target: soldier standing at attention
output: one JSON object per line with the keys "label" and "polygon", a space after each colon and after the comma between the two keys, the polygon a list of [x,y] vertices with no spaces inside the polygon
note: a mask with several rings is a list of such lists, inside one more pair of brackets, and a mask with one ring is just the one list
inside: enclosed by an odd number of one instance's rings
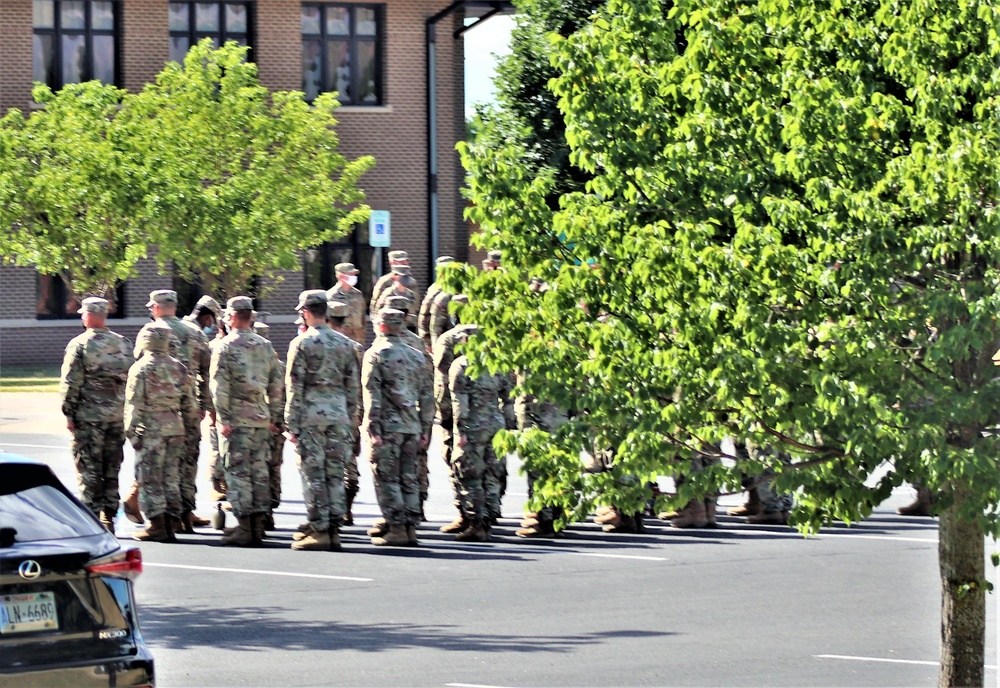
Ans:
{"label": "soldier standing at attention", "polygon": [[288,440],[296,446],[303,483],[303,494],[309,523],[291,546],[293,550],[341,550],[339,528],[346,510],[344,479],[345,466],[353,446],[352,423],[357,416],[358,380],[356,355],[351,344],[326,324],[328,305],[325,290],[308,290],[301,293],[296,308],[309,328],[290,342],[287,360],[285,422]]}
{"label": "soldier standing at attention", "polygon": [[384,535],[371,537],[375,546],[417,545],[416,527],[420,519],[418,451],[428,443],[433,419],[433,403],[432,384],[421,353],[401,342],[400,333],[404,325],[405,313],[395,309],[384,309],[378,315],[377,329],[382,335],[365,354],[362,372],[362,382],[365,416],[363,424],[370,437],[372,452],[371,459],[377,499],[388,528]]}
{"label": "soldier standing at attention", "polygon": [[139,487],[139,506],[150,518],[151,526],[132,535],[139,541],[173,542],[180,523],[182,508],[179,475],[181,459],[185,446],[183,440],[186,422],[199,415],[193,381],[184,365],[168,353],[174,337],[171,328],[164,324],[143,327],[137,338],[136,349],[141,355],[129,370],[125,396],[125,433],[136,452],[136,470]]}
{"label": "soldier standing at attention", "polygon": [[253,300],[247,296],[235,296],[227,302],[227,316],[230,333],[213,349],[210,370],[211,390],[216,411],[221,453],[224,461],[228,498],[239,525],[221,540],[221,544],[235,546],[259,546],[264,535],[265,517],[270,510],[270,497],[268,464],[271,435],[279,430],[272,420],[281,410],[281,373],[271,342],[252,332],[253,314]]}
{"label": "soldier standing at attention", "polygon": [[[437,295],[443,291],[442,286],[436,281],[430,285],[421,302],[417,318],[418,334],[423,340],[428,351],[432,351],[433,343],[431,335],[431,312],[432,306]],[[435,262],[436,270],[454,261],[453,256],[439,256]]]}
{"label": "soldier standing at attention", "polygon": [[[518,429],[522,432],[535,429],[554,434],[568,419],[568,414],[554,403],[541,401],[531,394],[523,393],[515,399],[514,406]],[[561,512],[560,508],[546,505],[537,511],[526,514],[521,528],[514,534],[524,538],[547,537],[556,537],[554,526],[555,520]],[[534,495],[534,486],[540,475],[529,471],[527,477],[528,496],[530,500]],[[519,373],[517,381],[518,385],[524,384],[525,380],[523,373]]]}
{"label": "soldier standing at attention", "polygon": [[359,480],[358,457],[360,453],[360,435],[361,411],[362,407],[360,387],[360,374],[364,352],[364,346],[348,336],[346,332],[346,322],[350,316],[349,307],[344,303],[331,300],[328,304],[328,323],[334,331],[344,336],[354,351],[357,363],[358,381],[355,416],[351,419],[352,448],[345,465],[345,513],[342,525],[354,525],[352,508],[354,500],[359,490]]}
{"label": "soldier standing at attention", "polygon": [[86,331],[73,339],[67,345],[61,370],[60,389],[63,413],[66,417],[68,430],[73,434],[72,448],[83,501],[99,518],[104,526],[112,533],[119,502],[119,471],[123,460],[124,430],[123,424],[125,387],[128,371],[134,360],[130,341],[105,327],[109,302],[102,298],[90,297],[83,300],[79,313]]}
{"label": "soldier standing at attention", "polygon": [[505,483],[505,468],[498,460],[492,445],[494,434],[505,427],[505,420],[512,420],[511,387],[505,376],[491,373],[484,369],[474,378],[467,374],[468,358],[464,354],[453,361],[449,374],[449,389],[453,407],[455,450],[452,460],[453,471],[461,487],[462,510],[469,522],[467,528],[456,535],[456,540],[478,542],[489,540],[492,518],[498,517],[500,512],[501,480]]}
{"label": "soldier standing at attention", "polygon": [[[283,461],[283,451],[285,442],[283,413],[285,402],[285,392],[284,388],[285,366],[275,350],[274,355],[281,381],[278,404],[270,406],[272,413],[271,421],[276,430],[271,433],[269,440],[268,458],[267,462],[269,493],[269,509],[264,519],[265,525],[264,530],[274,530],[273,512],[280,506],[281,490],[281,469]],[[254,333],[270,342],[270,326],[263,322],[254,322],[253,327]]]}
{"label": "soldier standing at attention", "polygon": [[163,289],[152,291],[147,305],[155,322],[168,325],[176,337],[178,347],[170,353],[180,360],[187,368],[196,385],[200,414],[186,421],[184,437],[185,446],[180,473],[180,487],[184,509],[181,519],[184,533],[193,533],[193,526],[209,526],[209,521],[194,515],[196,488],[197,463],[200,451],[201,435],[201,421],[207,412],[214,420],[215,414],[209,389],[209,376],[210,354],[207,344],[208,340],[197,324],[184,321],[176,316],[177,296],[176,291]]}
{"label": "soldier standing at attention", "polygon": [[409,266],[394,266],[391,273],[393,280],[386,289],[381,292],[375,305],[374,314],[386,307],[386,299],[392,296],[405,296],[410,303],[406,311],[415,324],[418,304],[415,281],[411,276],[411,272]]}
{"label": "soldier standing at attention", "polygon": [[377,305],[380,297],[384,291],[391,287],[393,282],[398,278],[393,274],[393,269],[399,267],[405,267],[407,270],[404,281],[404,286],[414,291],[417,289],[417,283],[408,272],[409,268],[408,255],[406,251],[396,250],[388,253],[390,271],[379,278],[374,286],[369,308],[370,314],[373,320],[380,309]]}
{"label": "soldier standing at attention", "polygon": [[361,291],[356,288],[359,271],[352,263],[340,263],[335,266],[338,283],[327,291],[327,301],[344,303],[347,307],[347,315],[341,333],[347,336],[360,345],[365,346],[366,336],[364,320],[365,312],[365,300]]}

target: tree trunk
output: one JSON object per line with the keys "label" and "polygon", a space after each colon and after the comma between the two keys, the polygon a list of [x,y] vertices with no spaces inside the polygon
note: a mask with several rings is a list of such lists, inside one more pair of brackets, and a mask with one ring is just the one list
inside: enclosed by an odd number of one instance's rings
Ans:
{"label": "tree trunk", "polygon": [[939,681],[940,687],[971,686],[983,686],[984,677],[986,604],[985,595],[984,534],[978,524],[960,520],[958,514],[964,496],[960,492],[955,494],[955,503],[940,515],[939,540],[939,566],[942,586],[941,645],[941,663]]}

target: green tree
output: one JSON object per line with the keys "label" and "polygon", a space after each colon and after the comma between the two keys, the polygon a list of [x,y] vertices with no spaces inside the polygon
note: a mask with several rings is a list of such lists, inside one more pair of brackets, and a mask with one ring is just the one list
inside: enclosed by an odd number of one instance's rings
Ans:
{"label": "green tree", "polygon": [[175,273],[223,297],[249,290],[254,277],[300,267],[300,251],[349,232],[354,224],[365,219],[369,211],[357,186],[358,178],[375,163],[368,155],[349,162],[339,153],[334,114],[337,104],[334,94],[323,94],[309,105],[300,92],[270,92],[258,82],[256,65],[246,61],[246,49],[232,42],[215,51],[207,38],[189,51],[183,66],[169,62],[154,83],[125,99],[122,115],[136,163],[143,166],[146,186],[143,214],[161,267],[172,261]]}
{"label": "green tree", "polygon": [[27,118],[18,110],[11,110],[0,121],[0,228],[0,252],[3,262],[35,267],[41,273],[61,276],[71,292],[79,298],[89,294],[105,296],[132,273],[136,260],[146,252],[144,228],[137,218],[142,198],[137,182],[138,170],[128,158],[114,116],[125,92],[95,81],[66,87],[57,93],[40,84],[34,90],[34,100],[45,106]]}
{"label": "green tree", "polygon": [[[504,250],[506,271],[482,274],[469,285],[471,315],[485,336],[468,347],[480,365],[527,370],[526,391],[561,403],[578,417],[553,437],[535,431],[500,436],[501,449],[517,449],[544,478],[539,497],[580,517],[596,498],[639,506],[641,481],[679,470],[690,457],[713,454],[725,435],[779,446],[793,455],[790,466],[765,459],[717,466],[690,476],[675,502],[717,487],[739,490],[738,473],[775,469],[777,487],[798,491],[794,521],[803,531],[864,518],[904,480],[917,481],[935,491],[942,590],[941,685],[982,685],[985,629],[985,536],[1000,532],[1000,469],[995,428],[1000,402],[991,356],[1000,345],[997,315],[1000,302],[1000,7],[986,1],[880,0],[794,4],[779,0],[611,0],[592,22],[565,41],[554,36],[556,77],[550,84],[564,115],[571,162],[593,176],[582,190],[561,193],[556,166],[524,172],[518,145],[483,147],[478,139],[462,150],[484,244]],[[608,475],[580,476],[578,451],[591,444],[615,449],[616,464]],[[533,293],[525,282],[528,275],[545,279],[550,289]]]}

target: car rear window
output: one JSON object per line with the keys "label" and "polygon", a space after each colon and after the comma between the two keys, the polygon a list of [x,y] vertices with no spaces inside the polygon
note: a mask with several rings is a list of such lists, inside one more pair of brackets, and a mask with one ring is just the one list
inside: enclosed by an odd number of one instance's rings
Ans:
{"label": "car rear window", "polygon": [[13,492],[0,494],[0,525],[7,536],[3,540],[7,541],[13,528],[13,543],[19,543],[90,536],[104,532],[102,526],[62,491],[54,485],[38,485]]}

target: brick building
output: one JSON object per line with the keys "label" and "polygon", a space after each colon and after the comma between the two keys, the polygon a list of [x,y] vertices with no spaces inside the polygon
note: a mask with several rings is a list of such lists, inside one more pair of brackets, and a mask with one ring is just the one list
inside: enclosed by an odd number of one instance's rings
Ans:
{"label": "brick building", "polygon": [[[340,151],[349,158],[373,154],[377,165],[359,181],[372,208],[392,212],[392,248],[408,250],[414,273],[423,289],[430,280],[434,253],[448,253],[463,261],[469,257],[468,229],[462,217],[463,173],[453,145],[465,136],[463,33],[467,17],[485,18],[510,9],[509,3],[492,0],[386,0],[360,3],[323,0],[0,0],[0,114],[14,107],[27,113],[36,107],[31,98],[32,81],[47,82],[54,87],[95,77],[135,92],[154,78],[168,60],[180,58],[191,43],[206,36],[250,45],[262,84],[272,90],[303,90],[309,98],[322,91],[337,90],[343,103],[337,114]],[[59,279],[38,275],[33,269],[0,265],[0,366],[57,363],[68,340],[80,331],[79,319]],[[282,351],[293,334],[293,309],[298,292],[305,288],[327,288],[334,282],[332,266],[347,259],[363,270],[359,287],[368,290],[383,270],[382,249],[369,248],[366,228],[359,227],[352,237],[305,252],[302,271],[262,277],[261,284],[274,287],[258,300],[258,309],[273,313],[268,319],[276,346]],[[149,317],[144,305],[150,289],[174,287],[182,294],[182,307],[197,298],[197,289],[159,272],[152,257],[139,261],[138,275],[119,288],[120,311],[110,327],[131,338]]]}

